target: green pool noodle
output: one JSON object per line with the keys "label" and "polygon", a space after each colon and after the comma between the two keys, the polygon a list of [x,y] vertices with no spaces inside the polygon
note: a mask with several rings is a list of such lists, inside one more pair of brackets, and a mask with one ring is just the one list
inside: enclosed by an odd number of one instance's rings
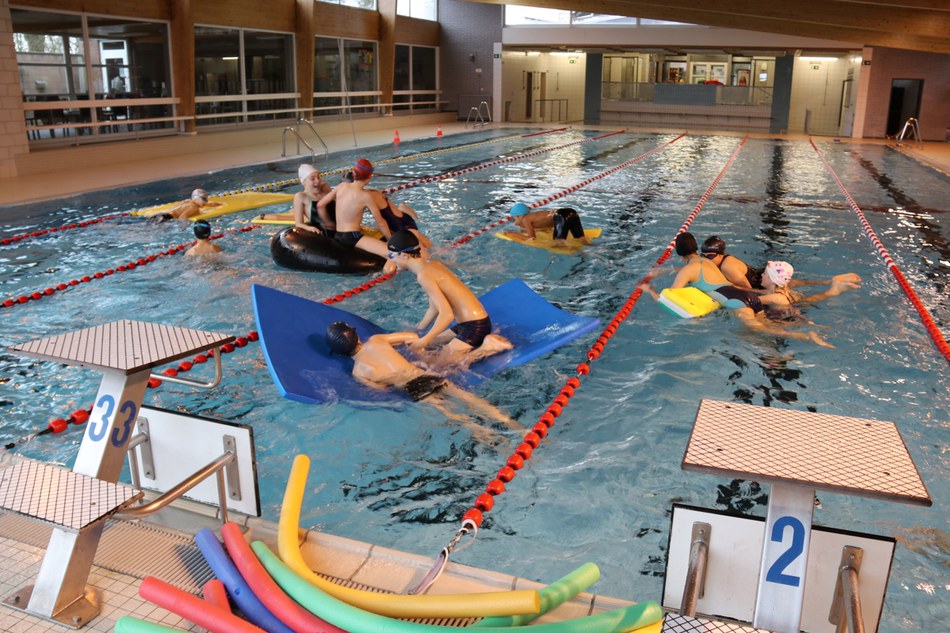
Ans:
{"label": "green pool noodle", "polygon": [[150,622],[145,621],[129,616],[123,616],[117,620],[113,629],[114,633],[165,633],[174,632],[181,633],[181,630]]}
{"label": "green pool noodle", "polygon": [[[423,624],[395,619],[364,611],[330,596],[297,574],[285,564],[263,542],[255,541],[251,547],[267,571],[283,590],[304,607],[328,622],[351,633],[459,633],[458,627]],[[660,605],[652,600],[612,611],[567,621],[532,625],[530,633],[620,633],[643,627],[660,621],[664,615]],[[514,633],[514,627],[494,627],[478,629],[484,633]]]}
{"label": "green pool noodle", "polygon": [[529,614],[509,616],[498,616],[485,618],[469,626],[468,628],[484,628],[520,626],[526,624],[547,613],[588,588],[600,578],[600,569],[594,563],[586,563],[555,582],[539,590],[540,611],[536,614]]}

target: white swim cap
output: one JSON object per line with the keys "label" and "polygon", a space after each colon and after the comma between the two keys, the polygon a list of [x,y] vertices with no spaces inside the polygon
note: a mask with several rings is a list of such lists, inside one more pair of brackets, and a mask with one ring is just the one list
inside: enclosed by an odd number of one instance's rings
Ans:
{"label": "white swim cap", "polygon": [[789,283],[792,278],[794,271],[793,267],[789,263],[782,261],[769,261],[766,266],[765,271],[769,278],[775,285],[780,287],[785,286]]}
{"label": "white swim cap", "polygon": [[200,201],[206,203],[209,197],[206,191],[200,188],[194,190],[191,195],[191,199],[195,201]]}
{"label": "white swim cap", "polygon": [[310,164],[301,164],[298,169],[298,177],[300,182],[303,183],[312,173],[319,171]]}

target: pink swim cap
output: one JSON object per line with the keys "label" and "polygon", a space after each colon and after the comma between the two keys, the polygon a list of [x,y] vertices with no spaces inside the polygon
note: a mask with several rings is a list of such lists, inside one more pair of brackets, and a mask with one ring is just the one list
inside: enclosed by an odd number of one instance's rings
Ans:
{"label": "pink swim cap", "polygon": [[780,287],[785,286],[789,283],[792,278],[794,271],[793,267],[789,263],[782,261],[769,261],[766,266],[765,271],[769,278],[775,285]]}

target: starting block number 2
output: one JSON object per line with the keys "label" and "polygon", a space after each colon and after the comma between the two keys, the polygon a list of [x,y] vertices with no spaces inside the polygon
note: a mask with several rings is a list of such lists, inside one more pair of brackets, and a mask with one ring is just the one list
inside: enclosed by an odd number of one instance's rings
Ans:
{"label": "starting block number 2", "polygon": [[[799,587],[801,583],[801,576],[786,573],[789,567],[800,557],[804,554],[805,538],[805,525],[798,519],[791,516],[783,516],[776,520],[771,529],[770,541],[774,543],[788,543],[787,548],[781,553],[769,567],[766,574],[766,582],[775,583],[795,587]],[[788,542],[787,532],[791,532],[791,540]]]}

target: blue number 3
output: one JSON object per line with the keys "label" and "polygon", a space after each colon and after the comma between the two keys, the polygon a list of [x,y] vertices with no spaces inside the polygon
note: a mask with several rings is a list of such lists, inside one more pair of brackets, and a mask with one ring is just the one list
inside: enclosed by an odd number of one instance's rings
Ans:
{"label": "blue number 3", "polygon": [[772,542],[783,542],[783,534],[786,527],[790,527],[792,531],[792,541],[790,545],[776,560],[770,568],[766,576],[766,581],[796,587],[800,584],[800,577],[784,574],[785,569],[803,553],[804,547],[805,530],[802,522],[793,517],[786,516],[780,518],[773,524],[771,538]]}
{"label": "blue number 3", "polygon": [[[115,407],[115,399],[111,396],[105,395],[97,402],[97,408],[103,409],[100,421],[91,421],[88,433],[90,439],[94,441],[102,440],[111,424],[111,420]],[[122,405],[120,411],[128,414],[121,427],[114,428],[111,437],[111,443],[117,447],[123,446],[128,440],[132,430],[133,424],[136,418],[137,408],[134,402],[129,400]]]}

